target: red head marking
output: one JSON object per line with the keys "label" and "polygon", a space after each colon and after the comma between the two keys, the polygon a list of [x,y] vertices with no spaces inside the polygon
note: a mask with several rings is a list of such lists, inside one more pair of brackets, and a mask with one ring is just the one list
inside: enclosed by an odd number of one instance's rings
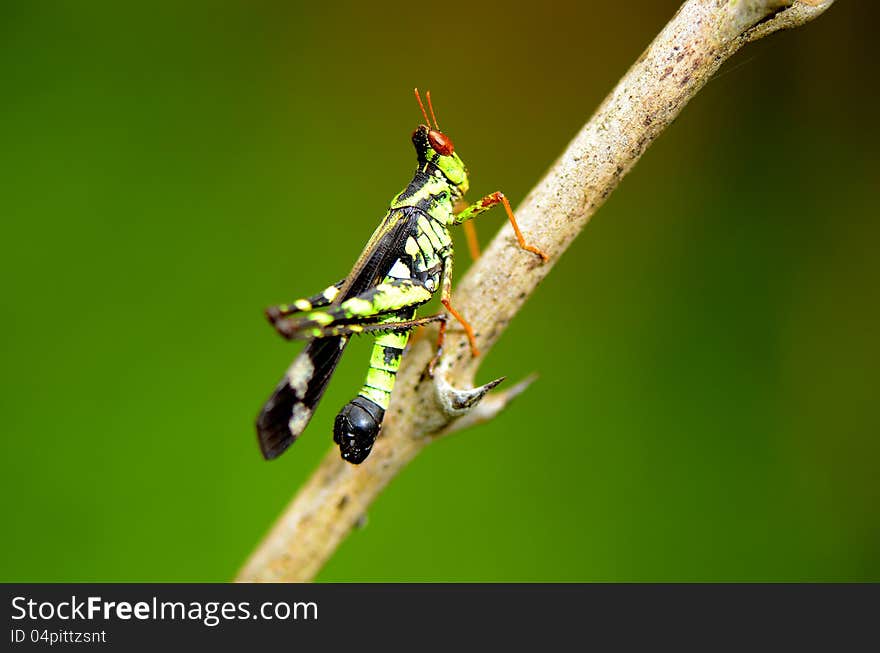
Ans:
{"label": "red head marking", "polygon": [[428,136],[431,147],[440,154],[444,156],[450,156],[454,151],[454,147],[451,139],[440,131],[434,130],[430,130]]}

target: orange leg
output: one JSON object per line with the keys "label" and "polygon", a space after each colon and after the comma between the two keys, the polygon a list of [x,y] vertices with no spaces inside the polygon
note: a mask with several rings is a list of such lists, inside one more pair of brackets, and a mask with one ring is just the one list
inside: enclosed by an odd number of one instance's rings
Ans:
{"label": "orange leg", "polygon": [[464,223],[464,228],[468,246],[472,261],[476,261],[481,255],[477,234],[474,224],[471,222]]}
{"label": "orange leg", "polygon": [[[478,357],[480,353],[477,346],[476,339],[473,329],[460,313],[454,309],[451,303],[451,284],[453,264],[453,257],[451,250],[443,262],[443,274],[441,282],[441,303],[446,309],[462,326],[467,336],[473,357]],[[440,325],[437,346],[437,352],[428,367],[428,373],[433,376],[435,366],[442,354],[446,331],[446,322]]]}
{"label": "orange leg", "polygon": [[471,348],[472,356],[477,357],[481,354],[480,353],[477,347],[476,340],[473,330],[469,323],[454,309],[448,299],[442,299],[441,301],[444,306],[457,321],[461,324],[465,331]]}
{"label": "orange leg", "polygon": [[509,220],[513,228],[520,247],[539,256],[545,262],[550,258],[537,247],[527,244],[523,235],[520,230],[509,202],[505,195],[499,191],[487,196],[469,206],[456,215],[455,224],[467,224],[467,221],[498,204],[503,204]]}
{"label": "orange leg", "polygon": [[497,195],[499,195],[508,216],[510,222],[514,230],[519,244],[521,248],[536,254],[541,257],[545,263],[549,258],[544,252],[533,246],[527,244],[519,228],[509,202],[505,195],[502,193],[498,192]]}
{"label": "orange leg", "polygon": [[440,325],[436,349],[436,353],[429,363],[428,368],[428,375],[433,378],[435,367],[442,355],[443,351],[443,345],[445,340],[446,324],[444,320]]}
{"label": "orange leg", "polygon": [[[477,347],[475,335],[471,326],[452,306],[448,299],[441,299],[441,303],[449,312],[462,326],[467,336],[473,357],[478,357],[480,353]],[[433,377],[435,367],[442,355],[445,339],[447,325],[446,321],[441,321],[437,341],[437,350],[435,355],[430,362],[428,366],[428,374]]]}

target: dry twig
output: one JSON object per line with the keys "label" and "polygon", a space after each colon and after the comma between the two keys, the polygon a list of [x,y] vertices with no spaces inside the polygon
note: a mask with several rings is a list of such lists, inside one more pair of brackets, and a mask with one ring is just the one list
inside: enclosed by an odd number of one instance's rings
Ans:
{"label": "dry twig", "polygon": [[[534,289],[649,145],[667,127],[724,62],[743,45],[776,31],[803,25],[826,10],[835,0],[688,0],[644,52],[517,210],[518,221],[529,240],[551,257],[543,266],[535,257],[518,249],[511,227],[506,224],[456,288],[455,301],[459,310],[471,319],[481,351],[487,352]],[[474,392],[455,388],[471,388],[480,360],[470,358],[463,335],[449,332],[446,354],[433,381],[421,378],[433,352],[430,337],[419,340],[405,358],[380,437],[367,463],[356,467],[343,462],[334,446],[242,569],[237,580],[243,582],[310,581],[385,486],[431,441],[448,433],[494,417],[527,383],[484,397],[487,387]]]}

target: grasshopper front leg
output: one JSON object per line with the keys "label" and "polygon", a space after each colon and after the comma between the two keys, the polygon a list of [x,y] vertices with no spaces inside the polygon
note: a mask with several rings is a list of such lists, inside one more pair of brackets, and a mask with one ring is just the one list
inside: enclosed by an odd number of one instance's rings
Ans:
{"label": "grasshopper front leg", "polygon": [[[533,253],[540,257],[545,263],[549,257],[542,251],[534,246],[527,244],[517,223],[509,202],[505,195],[502,192],[498,191],[484,197],[478,201],[469,205],[456,215],[454,223],[458,225],[465,223],[480,214],[499,204],[503,204],[509,220],[513,228],[520,247],[525,250]],[[469,237],[469,243],[471,244],[472,254],[476,244]]]}

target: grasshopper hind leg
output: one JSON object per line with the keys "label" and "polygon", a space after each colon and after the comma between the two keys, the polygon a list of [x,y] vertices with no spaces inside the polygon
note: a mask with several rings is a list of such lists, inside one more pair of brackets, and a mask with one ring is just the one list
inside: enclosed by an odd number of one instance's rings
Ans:
{"label": "grasshopper hind leg", "polygon": [[321,308],[328,305],[335,299],[338,294],[340,289],[345,284],[345,278],[327,288],[321,292],[311,297],[298,299],[290,304],[282,304],[268,307],[265,311],[265,315],[267,319],[279,332],[282,336],[287,337],[279,325],[284,318],[303,312],[311,311],[317,308]]}

